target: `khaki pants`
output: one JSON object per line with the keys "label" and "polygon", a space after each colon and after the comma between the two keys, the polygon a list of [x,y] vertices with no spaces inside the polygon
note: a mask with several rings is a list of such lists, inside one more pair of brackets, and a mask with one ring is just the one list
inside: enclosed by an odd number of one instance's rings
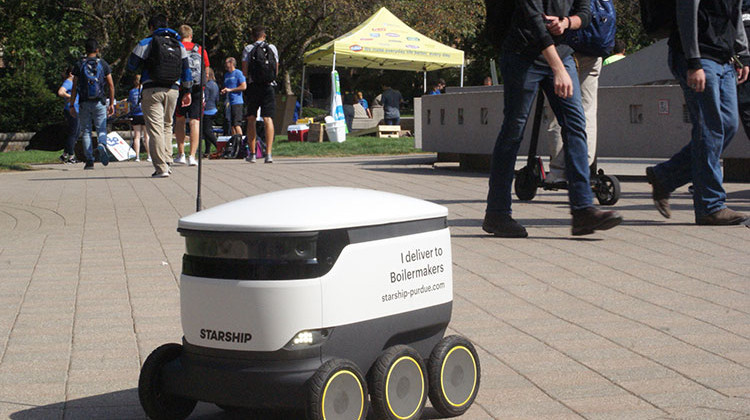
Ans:
{"label": "khaki pants", "polygon": [[163,173],[168,172],[169,168],[168,164],[172,164],[172,133],[173,117],[179,94],[178,90],[169,88],[155,87],[148,87],[143,89],[141,102],[146,128],[150,138],[149,147],[149,152],[151,156],[153,165],[158,173]]}
{"label": "khaki pants", "polygon": [[[577,66],[578,76],[581,88],[582,103],[586,120],[586,130],[589,166],[593,164],[596,153],[597,137],[598,80],[602,66],[602,58],[587,56],[577,53],[573,53]],[[565,179],[565,164],[561,128],[548,105],[544,110],[549,123],[548,130],[553,138],[549,146],[550,160],[550,181],[553,182]]]}

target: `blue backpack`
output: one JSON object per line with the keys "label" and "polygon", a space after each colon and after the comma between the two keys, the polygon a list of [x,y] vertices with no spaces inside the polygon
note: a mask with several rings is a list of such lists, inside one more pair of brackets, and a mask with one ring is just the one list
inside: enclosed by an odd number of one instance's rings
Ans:
{"label": "blue backpack", "polygon": [[100,58],[86,58],[82,64],[81,79],[79,84],[81,97],[82,100],[89,100],[104,99],[104,71]]}
{"label": "blue backpack", "polygon": [[605,57],[610,55],[615,42],[616,26],[616,11],[612,0],[591,0],[591,22],[587,27],[580,29],[567,32],[567,44],[571,46],[575,51],[586,55],[600,57]]}

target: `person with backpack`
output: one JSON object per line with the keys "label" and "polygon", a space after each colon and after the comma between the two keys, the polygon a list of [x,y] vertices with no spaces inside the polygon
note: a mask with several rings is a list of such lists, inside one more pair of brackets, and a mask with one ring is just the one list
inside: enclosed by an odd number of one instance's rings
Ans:
{"label": "person with backpack", "polygon": [[585,27],[591,19],[589,0],[550,0],[543,3],[538,0],[518,0],[511,3],[506,0],[502,4],[513,6],[509,26],[497,28],[506,32],[501,45],[501,71],[504,83],[504,118],[493,152],[486,212],[482,227],[484,231],[499,237],[520,238],[529,236],[526,229],[511,216],[511,189],[517,155],[532,103],[541,86],[562,128],[566,161],[566,172],[569,184],[568,194],[572,216],[572,235],[583,235],[612,228],[620,224],[623,218],[616,212],[598,210],[593,204],[590,184],[585,131],[586,121],[581,102],[581,92],[571,47],[565,42],[564,31]]}
{"label": "person with backpack", "polygon": [[[188,54],[188,59],[192,78],[194,82],[191,91],[191,105],[184,107],[178,107],[175,118],[175,133],[178,153],[178,157],[174,159],[174,163],[183,164],[187,164],[190,166],[197,166],[196,155],[199,143],[199,137],[202,99],[201,98],[201,87],[199,83],[201,79],[201,56],[207,70],[210,66],[209,58],[207,54],[201,46],[192,42],[193,34],[192,28],[188,25],[183,24],[178,29],[184,47]],[[190,129],[190,151],[187,161],[184,151],[186,132],[186,119],[189,119]]]}
{"label": "person with backpack", "polygon": [[[133,143],[133,149],[135,152],[135,162],[140,162],[140,153],[141,137],[145,143],[147,152],[149,148],[149,141],[148,134],[145,128],[145,123],[143,113],[140,105],[141,99],[141,92],[142,86],[140,80],[140,75],[135,75],[133,79],[133,87],[129,91],[128,99],[129,107],[129,114],[131,118],[131,126],[134,133]],[[147,160],[151,162],[152,160],[149,153]]]}
{"label": "person with backpack", "polygon": [[678,188],[692,181],[694,189],[692,196],[696,225],[733,225],[742,224],[748,219],[748,215],[729,209],[726,205],[727,196],[722,184],[723,180],[720,158],[722,152],[735,135],[739,124],[737,97],[737,84],[746,82],[750,70],[750,53],[742,19],[742,0],[717,0],[711,1],[685,0],[676,3],[675,20],[669,39],[669,62],[672,73],[680,83],[693,127],[690,143],[667,161],[646,169],[647,180],[652,187],[652,197],[656,208],[664,218],[671,218],[670,194]]}
{"label": "person with backpack", "polygon": [[[114,114],[114,96],[115,90],[110,67],[106,61],[98,56],[99,52],[98,42],[91,38],[85,41],[85,49],[86,55],[73,70],[74,79],[69,104],[69,110],[72,116],[79,118],[79,126],[81,130],[84,153],[86,161],[83,169],[90,170],[94,169],[94,163],[95,157],[92,149],[91,132],[93,123],[96,130],[98,143],[97,152],[100,162],[106,167],[110,161],[106,150],[107,136],[107,117]],[[78,97],[78,106],[80,114],[76,112],[75,102]],[[105,105],[106,97],[110,98],[109,103]],[[105,93],[105,84],[108,91]]]}
{"label": "person with backpack", "polygon": [[[266,43],[266,29],[261,26],[253,27],[252,36],[253,42],[244,48],[242,58],[242,72],[247,81],[247,88],[245,94],[247,109],[245,116],[247,123],[247,135],[250,151],[255,151],[257,130],[255,125],[258,108],[265,127],[266,151],[265,163],[272,163],[272,146],[275,134],[273,120],[275,112],[275,80],[278,73],[279,57],[277,48],[272,44]],[[252,163],[256,163],[256,154],[251,152],[246,160]]]}
{"label": "person with backpack", "polygon": [[[565,31],[564,35],[568,44],[574,49],[573,57],[575,61],[581,92],[581,99],[586,120],[586,134],[589,166],[593,165],[596,153],[597,141],[598,80],[603,64],[603,57],[609,56],[615,43],[616,23],[616,13],[612,0],[590,0],[591,22],[585,28]],[[549,147],[550,156],[549,175],[545,181],[552,184],[563,182],[567,180],[565,173],[565,155],[563,151],[563,140],[560,126],[550,109],[546,107],[547,116],[549,121],[548,131],[552,137]],[[560,29],[552,36],[562,36],[564,32]]]}
{"label": "person with backpack", "polygon": [[135,72],[140,70],[142,87],[141,105],[150,141],[149,150],[155,170],[151,177],[162,178],[169,177],[171,171],[168,166],[172,164],[172,128],[173,116],[179,99],[182,106],[190,106],[192,98],[190,93],[193,83],[187,52],[178,33],[167,27],[167,17],[159,13],[149,20],[148,27],[152,34],[140,41],[129,56],[127,70]]}

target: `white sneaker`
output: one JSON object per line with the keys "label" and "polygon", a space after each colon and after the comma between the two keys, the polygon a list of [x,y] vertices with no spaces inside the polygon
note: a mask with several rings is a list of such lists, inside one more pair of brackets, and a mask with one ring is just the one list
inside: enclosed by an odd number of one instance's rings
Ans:
{"label": "white sneaker", "polygon": [[198,164],[197,160],[192,156],[189,156],[188,159],[188,165],[191,166],[197,166]]}
{"label": "white sneaker", "polygon": [[246,162],[252,163],[256,163],[256,158],[255,154],[253,154],[245,158]]}
{"label": "white sneaker", "polygon": [[184,154],[182,154],[178,157],[174,159],[173,158],[173,163],[178,164],[187,164],[186,157]]}
{"label": "white sneaker", "polygon": [[138,157],[136,157],[134,161],[136,162],[140,162],[140,158]]}
{"label": "white sneaker", "polygon": [[271,155],[267,155],[265,158],[265,163],[273,163],[273,160]]}
{"label": "white sneaker", "polygon": [[147,159],[148,162],[152,162],[152,159],[149,155]]}

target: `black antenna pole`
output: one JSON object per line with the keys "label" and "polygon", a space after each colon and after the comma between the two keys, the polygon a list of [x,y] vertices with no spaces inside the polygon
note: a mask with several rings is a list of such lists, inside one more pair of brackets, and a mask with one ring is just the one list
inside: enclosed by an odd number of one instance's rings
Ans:
{"label": "black antenna pole", "polygon": [[201,71],[200,90],[200,99],[201,103],[200,110],[199,130],[198,139],[198,147],[197,151],[198,155],[197,195],[196,198],[196,213],[202,210],[201,190],[202,174],[202,157],[203,153],[202,148],[203,141],[204,107],[204,93],[206,77],[205,61],[203,55],[206,54],[206,46],[205,42],[206,38],[206,15],[207,13],[206,0],[203,0],[202,23],[201,59],[200,60]]}

